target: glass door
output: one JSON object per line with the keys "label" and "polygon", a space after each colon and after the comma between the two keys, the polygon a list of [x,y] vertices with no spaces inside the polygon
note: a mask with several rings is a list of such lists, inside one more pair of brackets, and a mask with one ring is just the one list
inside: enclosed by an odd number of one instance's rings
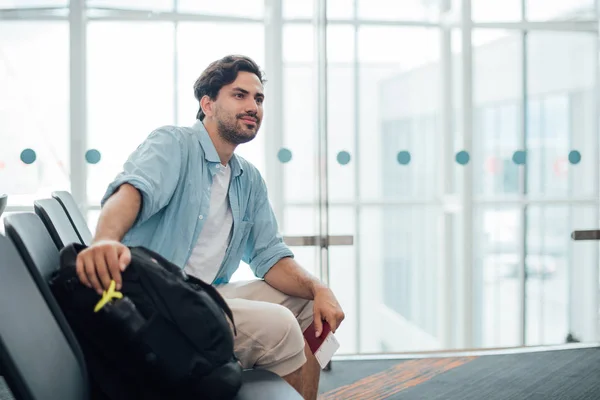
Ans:
{"label": "glass door", "polygon": [[[266,52],[265,69],[268,73],[268,82],[265,88],[267,99],[265,106],[264,134],[265,138],[265,165],[264,174],[269,190],[269,194],[284,240],[294,253],[297,261],[310,272],[332,286],[347,315],[354,302],[342,286],[348,286],[345,281],[332,276],[330,261],[336,251],[352,252],[354,226],[352,208],[350,204],[339,214],[338,208],[332,211],[336,224],[331,224],[330,185],[331,179],[337,179],[343,186],[346,176],[332,176],[331,147],[332,140],[329,120],[331,100],[328,90],[331,86],[327,52],[325,1],[315,3],[268,0],[265,8],[269,14],[265,20],[265,47],[272,51]],[[355,353],[354,347],[349,347],[349,333],[354,332],[353,323],[350,317],[338,334],[342,347],[339,353]],[[349,154],[348,149],[339,158],[347,165]],[[337,93],[334,98],[347,100],[347,93]],[[346,58],[350,59],[353,49],[350,45]],[[343,132],[351,139],[352,131]],[[346,275],[350,276],[353,271],[347,270]],[[346,68],[344,77],[351,69]],[[339,224],[339,218],[343,218],[343,223]]]}
{"label": "glass door", "polygon": [[[267,104],[265,123],[268,131],[265,174],[285,242],[292,247],[298,261],[312,273],[329,283],[347,316],[336,335],[341,345],[338,355],[434,348],[440,346],[436,336],[439,314],[436,310],[444,298],[440,293],[438,238],[437,227],[442,217],[442,208],[438,201],[441,169],[436,162],[442,144],[437,139],[441,124],[441,40],[440,29],[427,22],[438,17],[429,7],[416,0],[408,10],[391,3],[348,0],[304,2],[267,0],[271,14],[266,20],[265,34],[266,48],[276,50],[267,54],[266,67],[269,72],[268,96],[282,99],[281,103]],[[370,21],[391,18],[384,10],[394,9],[393,18],[422,20],[422,26],[391,26]],[[419,81],[428,81],[424,86],[412,85],[417,70]]]}

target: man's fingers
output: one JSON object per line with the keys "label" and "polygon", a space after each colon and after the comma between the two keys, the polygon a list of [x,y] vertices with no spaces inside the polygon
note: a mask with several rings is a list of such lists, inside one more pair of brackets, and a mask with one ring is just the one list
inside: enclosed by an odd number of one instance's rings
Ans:
{"label": "man's fingers", "polygon": [[315,328],[318,338],[322,332],[322,320],[325,320],[329,325],[331,332],[335,333],[338,328],[345,317],[344,313],[332,292],[329,290],[325,290],[315,294],[314,304]]}
{"label": "man's fingers", "polygon": [[330,321],[330,325],[332,326],[332,332],[335,333],[335,332],[345,318],[345,314],[340,310],[335,312],[334,316],[335,317],[331,319],[335,321],[334,322],[333,325]]}
{"label": "man's fingers", "polygon": [[115,281],[116,290],[122,289],[122,278],[121,273],[129,263],[131,259],[131,254],[129,248],[116,241],[102,241],[88,247],[79,254],[76,261],[76,271],[81,283],[96,290],[100,295],[110,287],[111,281]]}
{"label": "man's fingers", "polygon": [[320,311],[316,310],[314,312],[314,317],[315,335],[316,337],[320,337],[322,330],[322,319]]}
{"label": "man's fingers", "polygon": [[100,282],[96,273],[96,269],[93,256],[92,254],[86,253],[84,257],[84,268],[87,278],[90,283],[92,288],[102,295],[102,286]]}
{"label": "man's fingers", "polygon": [[124,271],[131,261],[131,253],[129,248],[125,246],[124,245],[120,251],[120,254],[118,254],[119,258],[119,267],[121,271]]}
{"label": "man's fingers", "polygon": [[85,270],[85,263],[83,254],[79,254],[76,261],[76,271],[79,279],[82,284],[86,286],[91,288],[92,286],[90,282],[87,277]]}
{"label": "man's fingers", "polygon": [[105,255],[103,251],[96,251],[94,257],[94,261],[96,265],[96,271],[100,281],[104,290],[107,290],[110,285],[111,279],[108,268],[106,264]]}
{"label": "man's fingers", "polygon": [[343,313],[334,311],[330,311],[326,310],[326,312],[322,313],[319,311],[315,311],[314,314],[315,328],[316,336],[318,337],[321,335],[322,331],[323,320],[325,320],[329,325],[332,333],[335,333],[343,319]]}
{"label": "man's fingers", "polygon": [[111,277],[115,282],[116,290],[120,290],[122,281],[121,278],[121,274],[117,250],[114,248],[109,248],[105,254],[106,263]]}
{"label": "man's fingers", "polygon": [[333,334],[338,329],[345,316],[342,310],[327,310],[322,313],[322,317],[329,325]]}
{"label": "man's fingers", "polygon": [[337,320],[334,318],[330,318],[328,321],[331,328],[331,332],[334,333],[335,333],[338,325]]}

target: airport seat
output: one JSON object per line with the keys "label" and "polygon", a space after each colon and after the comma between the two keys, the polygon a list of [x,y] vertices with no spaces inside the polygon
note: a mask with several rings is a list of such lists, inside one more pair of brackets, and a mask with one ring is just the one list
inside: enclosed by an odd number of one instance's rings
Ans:
{"label": "airport seat", "polygon": [[301,395],[279,376],[272,372],[266,370],[256,369],[244,370],[242,374],[242,386],[235,399],[236,400],[287,400],[302,400]]}
{"label": "airport seat", "polygon": [[4,221],[6,236],[10,238],[13,242],[39,287],[46,287],[52,273],[58,268],[59,262],[59,251],[47,229],[38,215],[24,212],[25,213],[18,213],[7,216]]}
{"label": "airport seat", "polygon": [[2,215],[2,214],[5,209],[7,205],[7,195],[5,194],[0,194],[0,215]]}
{"label": "airport seat", "polygon": [[72,243],[81,243],[81,241],[64,209],[58,201],[54,198],[36,200],[34,203],[34,211],[40,218],[59,250]]}
{"label": "airport seat", "polygon": [[53,272],[59,267],[59,251],[39,216],[33,213],[17,213],[6,217],[4,221],[6,235],[13,243],[31,276],[54,316],[81,365],[82,369],[86,370],[83,353],[69,325],[53,295],[48,284]]}
{"label": "airport seat", "polygon": [[84,371],[66,337],[14,245],[7,237],[0,235],[0,324],[0,356],[4,378],[16,399],[39,400],[53,398],[64,400],[79,400],[89,398],[88,387]]}
{"label": "airport seat", "polygon": [[[58,266],[59,251],[47,228],[38,215],[31,213],[21,213],[8,216],[5,220],[6,233],[11,239],[25,262],[25,268],[29,269],[40,290],[57,320],[63,328],[63,332],[71,345],[71,350],[81,362],[81,366],[85,371],[85,365],[82,352],[58,305],[54,299],[47,284],[48,280],[52,273]],[[261,399],[291,399],[301,399],[300,395],[280,377],[272,372],[261,370],[244,370],[243,375],[243,384],[236,398],[240,400]],[[54,224],[52,217],[60,214],[52,211],[43,213],[48,217],[48,224]],[[54,230],[57,236],[59,230],[64,235],[69,226],[54,227],[49,228]],[[42,214],[48,207],[45,201],[37,206]],[[64,219],[59,217],[57,224],[64,224]]]}
{"label": "airport seat", "polygon": [[87,224],[86,219],[81,211],[72,195],[66,191],[56,191],[52,193],[52,197],[60,203],[68,217],[80,240],[80,242],[88,246],[92,243],[93,236]]}

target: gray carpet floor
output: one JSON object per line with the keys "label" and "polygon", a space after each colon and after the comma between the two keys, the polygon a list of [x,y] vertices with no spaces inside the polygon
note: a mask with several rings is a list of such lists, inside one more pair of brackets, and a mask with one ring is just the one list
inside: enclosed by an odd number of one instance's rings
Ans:
{"label": "gray carpet floor", "polygon": [[355,382],[365,377],[381,372],[398,364],[402,360],[375,360],[373,361],[333,361],[331,370],[327,371],[322,371],[320,379],[319,389],[319,393],[324,393],[332,390]]}
{"label": "gray carpet floor", "polygon": [[[466,364],[436,376],[427,381],[388,397],[367,397],[378,398],[416,400],[567,400],[600,400],[600,348],[591,349],[565,350],[534,353],[480,357]],[[334,363],[331,371],[321,373],[320,393],[351,384],[367,376],[390,368],[390,360],[383,361],[339,361]]]}
{"label": "gray carpet floor", "polygon": [[435,377],[429,381],[399,393],[395,398],[399,399],[456,400],[514,400],[600,400],[600,349],[589,349],[554,351],[537,353],[482,357],[462,366]]}
{"label": "gray carpet floor", "polygon": [[[436,376],[425,382],[389,397],[387,399],[418,400],[565,400],[600,400],[600,349],[591,349],[568,350],[534,353],[480,357],[466,364]],[[335,361],[331,371],[322,371],[319,393],[324,393],[358,381],[363,378],[388,369],[403,361],[397,360],[381,360],[379,361]],[[0,377],[0,400],[14,400],[2,377]]]}
{"label": "gray carpet floor", "polygon": [[11,393],[10,390],[6,384],[5,380],[0,375],[0,400],[14,400],[14,398]]}

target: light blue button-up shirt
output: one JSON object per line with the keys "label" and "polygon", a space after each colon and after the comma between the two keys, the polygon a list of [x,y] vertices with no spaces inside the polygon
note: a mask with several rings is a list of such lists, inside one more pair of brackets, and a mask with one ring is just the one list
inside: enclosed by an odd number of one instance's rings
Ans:
{"label": "light blue button-up shirt", "polygon": [[[134,224],[122,240],[127,246],[143,246],[158,253],[183,269],[189,258],[209,213],[210,197],[213,177],[220,162],[218,154],[202,122],[198,120],[192,127],[165,126],[154,131],[130,156],[124,165],[123,170],[109,186],[102,200],[102,205],[121,184],[128,183],[137,188],[142,196],[142,207]],[[213,284],[227,283],[242,261],[248,263],[256,276],[262,278],[276,262],[285,257],[293,257],[293,253],[283,242],[278,230],[277,222],[269,201],[265,183],[256,167],[241,157],[234,154],[229,163],[232,172],[228,195],[233,218],[233,231],[224,259]]]}

